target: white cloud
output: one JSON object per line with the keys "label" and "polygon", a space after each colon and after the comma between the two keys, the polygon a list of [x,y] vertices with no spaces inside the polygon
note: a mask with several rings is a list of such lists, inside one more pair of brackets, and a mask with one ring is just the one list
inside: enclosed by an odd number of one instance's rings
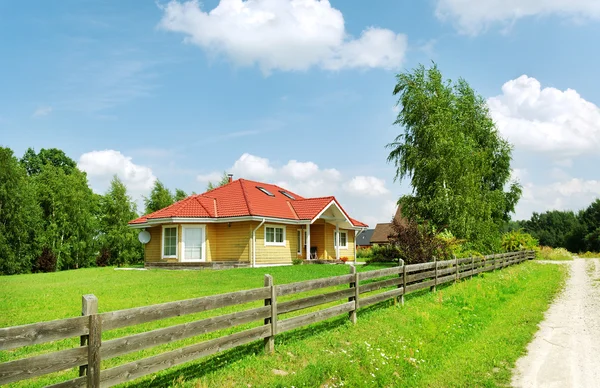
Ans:
{"label": "white cloud", "polygon": [[564,179],[548,184],[536,184],[528,183],[523,186],[523,195],[517,206],[515,219],[529,219],[532,212],[543,212],[549,210],[571,210],[575,211],[585,208],[593,201],[600,196],[600,181],[596,180],[586,180],[578,178],[567,178],[565,174],[561,174],[557,177]]}
{"label": "white cloud", "polygon": [[506,82],[502,88],[502,94],[488,99],[488,104],[492,115],[501,133],[517,146],[533,151],[548,152],[562,158],[595,152],[600,146],[600,108],[592,103],[585,100],[574,90],[570,89],[563,91],[551,87],[541,88],[540,82],[533,78],[524,75],[516,79]]}
{"label": "white cloud", "polygon": [[389,193],[389,191],[385,186],[385,180],[377,178],[373,176],[355,176],[353,179],[346,183],[344,187],[346,191],[354,195],[372,197],[384,195]]}
{"label": "white cloud", "polygon": [[342,13],[331,6],[329,0],[221,0],[215,8],[207,12],[202,10],[200,2],[196,0],[181,2],[174,0],[162,8],[164,13],[159,25],[166,30],[182,33],[186,36],[185,41],[199,46],[212,54],[223,55],[239,66],[250,66],[257,64],[265,74],[273,70],[289,71],[304,70],[315,66],[330,70],[338,70],[344,68],[397,68],[402,64],[407,46],[407,37],[389,30],[373,27],[366,28],[356,40],[346,32]]}
{"label": "white cloud", "polygon": [[251,179],[265,179],[270,177],[275,173],[275,169],[271,167],[268,159],[256,156],[246,153],[244,153],[234,164],[231,169],[231,172],[236,176]]}
{"label": "white cloud", "polygon": [[[105,192],[108,188],[113,175],[117,175],[127,187],[129,195],[140,204],[142,195],[147,195],[151,189],[156,179],[152,171],[149,167],[134,164],[131,157],[125,156],[118,151],[114,150],[104,150],[85,153],[80,157],[78,164],[79,169],[86,172],[91,185],[94,190],[101,193]],[[138,207],[139,211],[143,209]]]}
{"label": "white cloud", "polygon": [[196,180],[199,182],[206,183],[211,182],[215,183],[220,181],[222,177],[222,173],[214,172],[210,172],[212,173],[205,174],[201,174],[197,175]]}
{"label": "white cloud", "polygon": [[52,112],[53,108],[49,106],[40,106],[34,111],[33,116],[34,117],[40,117],[49,115]]}
{"label": "white cloud", "polygon": [[439,19],[452,21],[461,32],[468,34],[476,34],[495,25],[508,26],[521,18],[539,15],[556,15],[576,19],[600,19],[600,2],[595,0],[437,0],[436,13]]}

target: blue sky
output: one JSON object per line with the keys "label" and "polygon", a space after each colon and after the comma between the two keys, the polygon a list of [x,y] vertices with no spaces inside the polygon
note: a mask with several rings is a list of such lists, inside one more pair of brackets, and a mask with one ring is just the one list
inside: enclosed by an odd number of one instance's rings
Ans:
{"label": "blue sky", "polygon": [[207,181],[225,170],[241,177],[279,183],[303,195],[336,195],[352,216],[371,224],[389,221],[397,198],[409,190],[407,184],[393,181],[394,168],[386,163],[386,146],[401,130],[392,125],[395,118],[393,90],[396,73],[435,60],[447,78],[465,78],[487,100],[501,133],[515,144],[513,168],[525,191],[514,218],[528,218],[532,212],[550,209],[581,209],[600,194],[597,166],[600,161],[600,83],[597,70],[600,66],[600,1],[519,0],[339,1],[295,0],[216,0],[200,2],[128,1],[0,2],[0,88],[0,145],[11,147],[19,157],[28,148],[61,148],[84,168],[95,191],[104,192],[113,173],[121,176],[138,202],[157,178],[173,189],[203,192]]}

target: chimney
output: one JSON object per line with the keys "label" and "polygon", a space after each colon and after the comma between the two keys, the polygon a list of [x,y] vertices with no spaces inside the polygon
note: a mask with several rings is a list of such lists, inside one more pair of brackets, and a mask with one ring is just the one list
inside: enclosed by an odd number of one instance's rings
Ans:
{"label": "chimney", "polygon": [[228,175],[228,181],[230,184],[233,180],[233,174],[230,173],[226,175]]}

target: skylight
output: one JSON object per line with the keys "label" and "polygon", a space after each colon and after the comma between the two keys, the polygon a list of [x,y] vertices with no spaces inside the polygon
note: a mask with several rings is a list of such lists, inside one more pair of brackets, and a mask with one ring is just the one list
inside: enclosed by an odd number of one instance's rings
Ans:
{"label": "skylight", "polygon": [[295,200],[295,197],[293,196],[289,193],[283,190],[279,190],[279,192],[290,199]]}
{"label": "skylight", "polygon": [[275,195],[263,187],[259,186],[256,186],[256,188],[265,194],[269,196],[274,197]]}

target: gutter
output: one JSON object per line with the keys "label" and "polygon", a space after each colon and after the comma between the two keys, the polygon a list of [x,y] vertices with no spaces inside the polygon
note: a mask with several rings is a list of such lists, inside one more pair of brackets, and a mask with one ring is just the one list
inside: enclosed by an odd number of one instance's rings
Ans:
{"label": "gutter", "polygon": [[261,223],[252,231],[252,268],[256,268],[256,248],[255,250],[256,244],[256,231],[266,222],[266,218],[263,218]]}

